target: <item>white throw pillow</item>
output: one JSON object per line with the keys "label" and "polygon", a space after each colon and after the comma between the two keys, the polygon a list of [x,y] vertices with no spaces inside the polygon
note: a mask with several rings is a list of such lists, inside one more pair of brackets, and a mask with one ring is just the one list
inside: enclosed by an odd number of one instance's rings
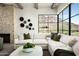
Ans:
{"label": "white throw pillow", "polygon": [[68,43],[70,47],[73,47],[76,43],[77,42],[76,38],[72,40]]}
{"label": "white throw pillow", "polygon": [[68,45],[69,42],[75,38],[75,37],[67,35],[62,35],[60,39],[60,43],[61,42]]}
{"label": "white throw pillow", "polygon": [[68,35],[62,35],[60,39],[60,42],[67,44],[69,39],[70,39]]}

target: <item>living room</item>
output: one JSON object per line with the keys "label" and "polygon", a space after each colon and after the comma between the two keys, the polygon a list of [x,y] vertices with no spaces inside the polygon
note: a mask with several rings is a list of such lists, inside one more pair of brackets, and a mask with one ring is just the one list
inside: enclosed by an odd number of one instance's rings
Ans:
{"label": "living room", "polygon": [[0,37],[1,37],[0,40],[1,40],[0,43],[0,56],[79,56],[78,48],[79,46],[79,23],[78,19],[79,13],[78,14],[79,8],[79,4],[77,3],[0,3],[0,34],[1,32]]}

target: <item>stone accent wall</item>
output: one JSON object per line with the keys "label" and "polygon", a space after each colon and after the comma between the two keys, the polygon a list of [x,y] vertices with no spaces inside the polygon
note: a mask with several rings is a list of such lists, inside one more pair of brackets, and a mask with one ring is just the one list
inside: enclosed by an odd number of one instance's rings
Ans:
{"label": "stone accent wall", "polygon": [[10,42],[13,43],[14,39],[14,10],[12,6],[7,6],[1,7],[0,5],[0,33],[10,33],[10,40],[11,38]]}

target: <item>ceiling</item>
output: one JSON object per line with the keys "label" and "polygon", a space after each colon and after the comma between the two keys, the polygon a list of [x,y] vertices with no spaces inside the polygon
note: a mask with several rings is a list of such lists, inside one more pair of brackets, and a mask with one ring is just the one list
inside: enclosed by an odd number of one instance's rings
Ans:
{"label": "ceiling", "polygon": [[39,8],[49,8],[53,5],[51,4],[55,4],[52,6],[57,7],[61,4],[59,3],[40,3],[38,4]]}
{"label": "ceiling", "polygon": [[[61,3],[23,3],[20,5],[30,7],[35,7],[36,9],[43,8],[49,8],[53,9],[53,8],[57,8]],[[51,7],[52,7],[52,8],[51,8]]]}
{"label": "ceiling", "polygon": [[12,7],[12,5],[21,9],[23,9],[24,6],[31,7],[33,7],[37,9],[42,8],[49,8],[53,9],[58,7],[60,4],[61,3],[11,3],[13,4],[9,3],[0,3],[1,6],[1,4],[6,6],[7,5],[11,5]]}
{"label": "ceiling", "polygon": [[47,6],[47,8],[51,6],[53,4],[51,3],[39,3],[38,6],[40,8],[46,8]]}

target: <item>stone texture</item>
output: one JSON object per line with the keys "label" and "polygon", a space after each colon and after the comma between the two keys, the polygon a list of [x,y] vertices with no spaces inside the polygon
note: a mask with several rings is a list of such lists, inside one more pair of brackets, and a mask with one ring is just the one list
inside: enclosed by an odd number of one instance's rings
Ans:
{"label": "stone texture", "polygon": [[14,37],[14,10],[12,6],[8,6],[2,7],[0,5],[0,33],[10,33],[10,40],[11,38],[10,42],[13,43],[14,39],[13,41]]}

